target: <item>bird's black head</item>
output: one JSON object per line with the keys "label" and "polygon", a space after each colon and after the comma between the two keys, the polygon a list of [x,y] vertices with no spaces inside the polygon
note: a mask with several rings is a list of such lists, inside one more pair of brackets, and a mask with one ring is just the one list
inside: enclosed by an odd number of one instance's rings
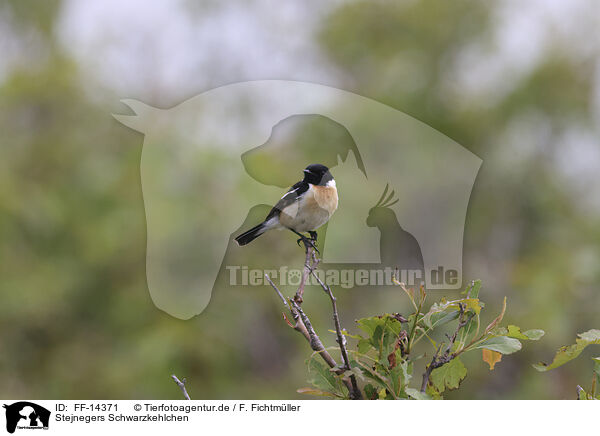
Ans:
{"label": "bird's black head", "polygon": [[325,186],[329,182],[333,180],[333,177],[326,166],[319,164],[311,164],[304,169],[304,181],[311,184]]}

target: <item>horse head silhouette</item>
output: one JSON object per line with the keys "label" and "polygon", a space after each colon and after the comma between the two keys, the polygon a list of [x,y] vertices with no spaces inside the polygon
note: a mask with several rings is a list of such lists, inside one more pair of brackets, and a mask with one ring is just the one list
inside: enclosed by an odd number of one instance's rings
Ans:
{"label": "horse head silhouette", "polygon": [[[426,259],[426,270],[433,271],[439,266],[457,271],[455,283],[427,283],[429,289],[458,289],[461,285],[463,234],[468,202],[481,159],[446,136],[410,116],[374,100],[336,88],[311,83],[279,80],[261,80],[231,84],[206,91],[169,109],[154,108],[135,100],[122,100],[136,115],[114,115],[119,122],[145,134],[139,167],[146,221],[146,279],[154,305],[181,320],[197,315],[207,307],[230,246],[231,235],[239,230],[251,209],[281,195],[281,186],[295,180],[293,174],[298,166],[287,153],[274,153],[270,137],[284,128],[288,119],[304,115],[318,116],[336,123],[332,140],[318,141],[304,127],[298,134],[314,149],[327,148],[317,154],[328,157],[327,162],[336,164],[338,155],[357,163],[336,167],[334,175],[339,178],[340,208],[333,219],[340,223],[340,217],[347,216],[361,220],[366,211],[364,201],[372,183],[377,189],[389,180],[401,199],[412,207],[392,208],[391,200],[373,209],[370,223],[379,224],[384,248],[375,246],[376,233],[349,219],[339,225],[331,224],[340,231],[327,232],[327,263],[375,263],[380,259],[394,266],[399,260],[393,249],[408,245],[417,251],[420,262]],[[405,232],[395,220],[389,224],[378,215],[395,213],[409,233]],[[344,232],[353,227],[359,235],[350,241]],[[349,178],[342,184],[340,173],[345,171]],[[353,153],[345,153],[347,146],[337,147],[338,143],[349,145]],[[377,259],[377,248],[385,255]],[[277,171],[272,177],[273,161]],[[368,245],[357,243],[366,240]]]}

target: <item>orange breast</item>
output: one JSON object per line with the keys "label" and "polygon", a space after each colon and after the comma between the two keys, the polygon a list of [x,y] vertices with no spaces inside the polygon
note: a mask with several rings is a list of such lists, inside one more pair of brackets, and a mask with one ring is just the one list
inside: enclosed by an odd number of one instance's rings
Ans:
{"label": "orange breast", "polygon": [[325,210],[329,213],[330,217],[337,208],[338,204],[338,198],[337,189],[332,186],[313,186],[314,192],[314,199],[320,208]]}

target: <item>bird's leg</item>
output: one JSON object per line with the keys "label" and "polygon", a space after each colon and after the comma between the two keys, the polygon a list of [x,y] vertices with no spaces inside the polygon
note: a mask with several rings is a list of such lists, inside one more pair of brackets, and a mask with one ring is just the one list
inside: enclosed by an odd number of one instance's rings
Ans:
{"label": "bird's leg", "polygon": [[312,238],[312,233],[314,232],[310,232],[311,234],[311,238],[308,238],[304,235],[298,232],[293,229],[289,229],[293,232],[300,237],[297,241],[297,243],[299,246],[301,241],[306,245],[304,246],[308,248],[308,246],[312,247],[320,256],[320,252],[315,245],[315,242],[317,240]]}
{"label": "bird's leg", "polygon": [[296,235],[300,236],[300,239],[297,240],[297,244],[300,245],[300,241],[304,242],[307,238],[302,234],[298,232],[293,229],[290,228],[289,230],[290,230],[296,234]]}
{"label": "bird's leg", "polygon": [[312,241],[314,241],[316,244],[317,239],[317,235],[318,236],[316,231],[309,231],[309,233],[311,237]]}
{"label": "bird's leg", "polygon": [[316,246],[315,242],[313,239],[304,237],[303,242],[314,249],[318,255],[322,255],[321,254],[319,250]]}

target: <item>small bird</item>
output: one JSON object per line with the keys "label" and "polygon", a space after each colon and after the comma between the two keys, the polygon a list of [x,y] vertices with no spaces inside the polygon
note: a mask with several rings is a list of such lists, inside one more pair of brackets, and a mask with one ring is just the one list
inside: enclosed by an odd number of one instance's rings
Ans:
{"label": "small bird", "polygon": [[[262,234],[269,230],[287,228],[301,237],[297,242],[303,241],[316,249],[315,244],[317,237],[316,229],[328,222],[338,205],[338,195],[335,180],[326,166],[319,164],[311,164],[304,169],[304,178],[292,186],[272,209],[262,223],[236,237],[235,240],[239,246],[246,245]],[[310,240],[301,233],[307,231],[310,235]]]}

